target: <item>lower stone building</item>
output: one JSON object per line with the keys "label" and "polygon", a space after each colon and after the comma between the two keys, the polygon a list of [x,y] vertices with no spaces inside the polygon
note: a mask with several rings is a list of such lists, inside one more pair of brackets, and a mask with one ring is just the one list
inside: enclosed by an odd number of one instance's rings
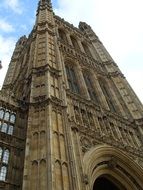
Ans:
{"label": "lower stone building", "polygon": [[84,22],[80,22],[79,29],[54,14],[50,0],[40,0],[38,6],[35,24],[28,38],[25,36],[21,37],[16,44],[2,89],[0,93],[0,190],[110,190],[143,190],[143,106],[135,94],[117,65],[109,54],[100,40],[89,25]]}

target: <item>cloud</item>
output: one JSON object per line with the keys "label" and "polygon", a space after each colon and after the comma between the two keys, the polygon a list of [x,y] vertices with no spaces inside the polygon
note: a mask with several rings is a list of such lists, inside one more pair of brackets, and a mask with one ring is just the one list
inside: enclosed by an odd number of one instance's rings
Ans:
{"label": "cloud", "polygon": [[21,14],[23,11],[23,9],[19,0],[5,0],[5,5],[6,7],[11,9],[16,13]]}
{"label": "cloud", "polygon": [[[143,16],[143,12],[142,10],[143,4],[143,0],[122,0],[118,1],[112,0],[77,0],[55,0],[58,4],[56,6],[55,13],[76,26],[78,26],[79,21],[84,21],[91,25],[93,29],[99,37],[115,61],[121,69],[127,78],[130,84],[131,84],[142,101],[143,103],[143,91],[142,86],[143,82],[142,78],[143,64],[142,65],[143,59],[143,25],[141,25]],[[21,14],[24,6],[22,6],[21,2],[24,4],[27,1],[13,0],[2,0],[5,2],[5,6],[11,9],[16,13]],[[20,28],[26,29],[25,24],[20,23]],[[8,38],[7,44],[12,42],[13,40],[12,38]],[[30,22],[34,23],[32,16],[32,20],[30,17],[27,23]],[[5,62],[9,62],[5,59],[9,58],[4,58]],[[3,68],[0,72],[3,72]],[[28,11],[27,16],[28,18]],[[0,43],[1,46],[1,40]]]}
{"label": "cloud", "polygon": [[13,32],[14,31],[14,27],[3,19],[0,19],[0,30],[4,31],[5,32]]}
{"label": "cloud", "polygon": [[0,60],[2,61],[2,65],[3,67],[0,71],[0,86],[3,83],[5,75],[7,71],[8,64],[10,63],[10,59],[12,55],[12,53],[14,49],[16,41],[15,39],[11,37],[5,38],[1,35],[0,36]]}
{"label": "cloud", "polygon": [[136,92],[142,101],[143,103],[143,87],[142,89],[143,80],[141,80],[142,76],[141,71],[143,72],[143,50],[142,46],[143,42],[143,25],[141,25],[143,16],[143,12],[142,10],[143,4],[143,0],[122,0],[118,1],[112,0],[89,0],[87,3],[87,0],[58,0],[58,8],[55,9],[55,13],[74,25],[78,26],[79,21],[84,21],[91,25],[91,26],[103,43],[115,61],[121,69],[127,78],[129,82],[134,88]]}

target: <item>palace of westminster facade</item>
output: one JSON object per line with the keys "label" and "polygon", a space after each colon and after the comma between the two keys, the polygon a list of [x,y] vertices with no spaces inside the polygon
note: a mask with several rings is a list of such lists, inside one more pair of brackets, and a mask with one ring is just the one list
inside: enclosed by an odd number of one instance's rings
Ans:
{"label": "palace of westminster facade", "polygon": [[101,42],[90,26],[83,22],[79,22],[79,29],[54,14],[50,0],[40,0],[38,6],[35,25],[28,38],[25,36],[21,37],[16,44],[2,89],[0,93],[0,190],[110,190],[143,190],[143,106],[135,94],[122,73]]}

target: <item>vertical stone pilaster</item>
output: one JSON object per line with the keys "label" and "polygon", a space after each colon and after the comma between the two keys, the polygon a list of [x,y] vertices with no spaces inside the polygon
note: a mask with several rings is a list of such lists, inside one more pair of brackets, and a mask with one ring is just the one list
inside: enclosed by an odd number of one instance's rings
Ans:
{"label": "vertical stone pilaster", "polygon": [[83,75],[81,67],[77,61],[77,73],[78,73],[77,77],[80,85],[81,91],[81,93],[85,98],[90,99],[90,98],[87,88]]}

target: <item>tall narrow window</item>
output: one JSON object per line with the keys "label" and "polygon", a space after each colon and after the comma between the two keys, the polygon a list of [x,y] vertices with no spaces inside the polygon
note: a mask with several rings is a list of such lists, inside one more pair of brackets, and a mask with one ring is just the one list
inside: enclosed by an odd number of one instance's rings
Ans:
{"label": "tall narrow window", "polygon": [[6,180],[7,168],[6,166],[2,166],[0,170],[0,181],[5,181]]}
{"label": "tall narrow window", "polygon": [[79,93],[79,88],[77,80],[74,69],[72,67],[68,66],[66,66],[67,79],[68,81],[69,87],[72,92]]}
{"label": "tall narrow window", "polygon": [[112,99],[112,97],[109,91],[109,88],[106,81],[100,78],[99,81],[99,83],[105,97],[109,107],[111,111],[116,112],[116,109]]}
{"label": "tall narrow window", "polygon": [[79,49],[79,46],[77,40],[72,36],[71,35],[71,40],[74,47],[74,48]]}
{"label": "tall narrow window", "polygon": [[3,119],[4,114],[4,110],[2,108],[0,111],[0,118]]}
{"label": "tall narrow window", "polygon": [[13,126],[11,124],[8,129],[8,134],[11,135],[13,134]]}
{"label": "tall narrow window", "polygon": [[4,151],[3,158],[2,162],[6,164],[8,164],[9,156],[9,150],[5,149],[7,150]]}
{"label": "tall narrow window", "polygon": [[1,132],[7,133],[8,125],[5,123],[3,123],[1,127]]}
{"label": "tall narrow window", "polygon": [[6,121],[9,121],[10,113],[8,112],[6,112],[4,118]]}
{"label": "tall narrow window", "polygon": [[59,39],[65,42],[67,42],[66,34],[65,33],[62,29],[58,29]]}
{"label": "tall narrow window", "polygon": [[10,122],[15,123],[16,116],[13,114],[10,116]]}
{"label": "tall narrow window", "polygon": [[86,85],[90,96],[91,100],[96,101],[94,102],[99,103],[99,101],[95,91],[93,87],[92,81],[91,80],[88,74],[89,73],[85,73],[83,74],[85,81]]}
{"label": "tall narrow window", "polygon": [[3,153],[1,146],[0,149],[0,162],[2,157],[2,151]]}
{"label": "tall narrow window", "polygon": [[83,48],[86,54],[90,56],[92,56],[88,46],[84,43],[82,43]]}

